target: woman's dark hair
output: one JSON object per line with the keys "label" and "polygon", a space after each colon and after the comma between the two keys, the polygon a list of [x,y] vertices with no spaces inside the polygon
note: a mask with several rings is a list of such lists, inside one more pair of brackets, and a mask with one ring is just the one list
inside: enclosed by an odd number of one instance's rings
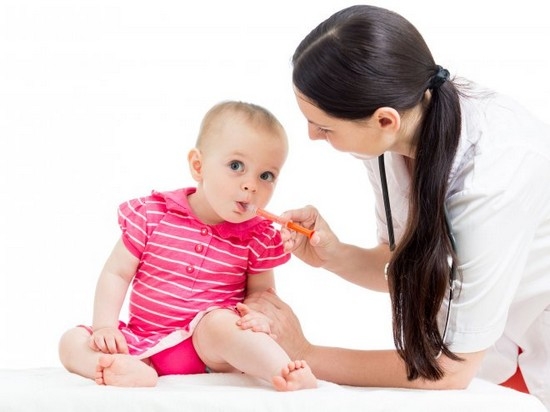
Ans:
{"label": "woman's dark hair", "polygon": [[[430,380],[442,379],[444,372],[437,359],[440,352],[455,360],[460,360],[443,341],[438,325],[438,314],[449,286],[449,257],[456,259],[449,237],[445,216],[445,199],[450,171],[459,141],[461,126],[461,116],[458,88],[449,80],[434,88],[433,80],[441,72],[423,38],[414,26],[400,15],[379,7],[361,5],[350,7],[337,12],[319,25],[300,43],[293,56],[293,82],[296,88],[315,105],[333,117],[351,120],[362,120],[368,118],[380,107],[391,107],[402,113],[422,103],[424,111],[422,123],[416,138],[415,165],[412,180],[409,216],[406,230],[393,255],[388,270],[388,283],[392,304],[394,343],[406,365],[408,379],[424,378]],[[428,104],[424,98],[427,89],[431,89],[431,97]]]}

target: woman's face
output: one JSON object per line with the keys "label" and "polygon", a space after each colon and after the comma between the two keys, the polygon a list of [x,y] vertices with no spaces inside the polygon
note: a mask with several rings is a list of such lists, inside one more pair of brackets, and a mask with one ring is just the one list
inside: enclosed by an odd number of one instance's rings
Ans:
{"label": "woman's face", "polygon": [[302,93],[295,89],[295,93],[298,105],[308,122],[308,134],[311,140],[325,140],[338,151],[346,152],[361,158],[371,158],[380,155],[387,149],[387,145],[375,120],[371,118],[360,120],[351,120],[339,119],[331,116],[311,103]]}

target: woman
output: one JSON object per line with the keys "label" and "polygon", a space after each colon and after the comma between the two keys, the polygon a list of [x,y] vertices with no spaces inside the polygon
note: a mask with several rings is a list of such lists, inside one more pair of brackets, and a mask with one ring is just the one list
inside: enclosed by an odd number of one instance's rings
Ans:
{"label": "woman", "polygon": [[421,35],[404,17],[385,9],[362,5],[342,9],[315,28],[299,45],[293,57],[293,82],[298,105],[307,121],[311,140],[325,140],[337,150],[351,153],[364,161],[375,193],[379,245],[369,250],[341,242],[313,206],[286,212],[284,217],[316,230],[311,240],[284,229],[285,247],[308,264],[324,268],[360,286],[391,293],[395,351],[365,351],[315,346],[307,341],[292,310],[274,294],[264,293],[247,301],[274,318],[274,332],[292,358],[306,359],[318,378],[351,385],[421,388],[465,388],[475,375],[500,383],[515,373],[518,362],[529,390],[550,406],[550,130],[513,101],[469,83],[459,84],[445,69],[437,65]]}

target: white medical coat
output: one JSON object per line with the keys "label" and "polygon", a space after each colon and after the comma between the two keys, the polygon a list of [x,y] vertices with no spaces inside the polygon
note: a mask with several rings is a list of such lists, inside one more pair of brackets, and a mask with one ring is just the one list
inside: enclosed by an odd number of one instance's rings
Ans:
{"label": "white medical coat", "polygon": [[[500,384],[513,375],[519,362],[526,383],[531,393],[539,397],[550,411],[550,127],[535,118],[516,102],[502,95],[494,94],[462,98],[462,133],[459,147],[450,176],[446,202],[453,233],[456,240],[459,263],[458,289],[453,300],[446,341],[454,352],[463,353],[488,350],[478,376]],[[402,156],[386,152],[385,159],[388,185],[396,242],[401,238],[407,221],[410,177]],[[378,235],[380,242],[389,243],[377,158],[364,160],[375,193]],[[445,300],[440,315],[440,323],[443,328],[447,305]],[[518,359],[518,347],[523,351]]]}

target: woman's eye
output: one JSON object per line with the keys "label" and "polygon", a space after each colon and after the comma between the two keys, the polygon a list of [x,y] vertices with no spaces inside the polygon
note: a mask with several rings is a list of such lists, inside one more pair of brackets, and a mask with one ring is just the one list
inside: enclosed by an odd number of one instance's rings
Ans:
{"label": "woman's eye", "polygon": [[244,169],[244,164],[240,161],[239,161],[233,160],[235,161],[231,161],[229,165],[230,169],[234,171],[239,171]]}
{"label": "woman's eye", "polygon": [[260,175],[260,179],[271,182],[275,180],[275,175],[271,172],[264,172]]}

